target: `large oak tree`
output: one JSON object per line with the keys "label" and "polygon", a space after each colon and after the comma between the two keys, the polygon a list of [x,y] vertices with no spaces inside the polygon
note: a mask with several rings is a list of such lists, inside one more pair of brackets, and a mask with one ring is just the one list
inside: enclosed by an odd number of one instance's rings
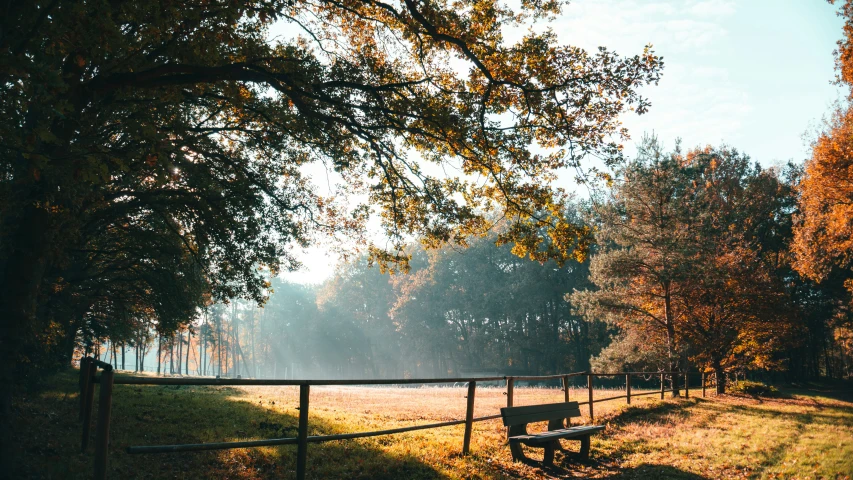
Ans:
{"label": "large oak tree", "polygon": [[[512,44],[503,33],[559,12],[560,2],[530,0],[514,11],[495,1],[256,0],[90,1],[39,0],[5,3],[0,9],[0,244],[2,329],[0,333],[0,383],[5,387],[13,377],[12,365],[38,347],[33,340],[59,317],[39,313],[46,298],[70,286],[63,270],[74,264],[85,270],[103,260],[86,256],[99,236],[145,216],[160,216],[164,227],[157,234],[179,240],[217,297],[244,296],[260,299],[265,284],[259,266],[274,270],[296,266],[291,247],[309,242],[313,233],[360,232],[367,213],[374,208],[391,242],[370,250],[380,262],[404,262],[403,241],[417,234],[429,245],[458,242],[489,227],[490,210],[499,209],[515,223],[500,241],[518,244],[518,252],[541,260],[571,256],[582,229],[563,217],[564,196],[551,185],[556,169],[580,163],[586,155],[618,156],[622,134],[618,116],[629,109],[642,113],[649,105],[636,88],[658,80],[663,62],[650,50],[625,58],[603,48],[595,52],[558,44],[553,31],[529,32]],[[364,194],[364,203],[319,195],[302,167],[321,162],[341,178],[342,191]],[[91,296],[83,296],[80,311],[89,311]],[[429,164],[441,166],[452,174],[435,174]],[[3,395],[4,413],[9,412],[9,395]]]}

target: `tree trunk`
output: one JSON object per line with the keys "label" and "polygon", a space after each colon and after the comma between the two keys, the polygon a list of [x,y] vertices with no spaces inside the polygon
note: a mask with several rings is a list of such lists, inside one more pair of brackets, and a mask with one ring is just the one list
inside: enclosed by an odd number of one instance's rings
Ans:
{"label": "tree trunk", "polygon": [[831,357],[828,351],[827,346],[829,342],[829,338],[824,338],[823,345],[823,349],[825,362],[826,378],[833,378],[833,373],[831,365]]}
{"label": "tree trunk", "polygon": [[206,346],[207,340],[207,332],[208,320],[208,316],[206,308],[204,314],[205,315],[204,322],[200,330],[199,342],[200,370],[200,375],[207,375],[207,350]]}
{"label": "tree trunk", "polygon": [[726,390],[726,377],[725,372],[722,367],[720,361],[716,360],[711,364],[715,374],[716,388],[716,394],[724,394]]}
{"label": "tree trunk", "polygon": [[161,371],[161,365],[162,343],[162,335],[158,335],[158,341],[157,362],[157,375],[160,375]]}
{"label": "tree trunk", "polygon": [[237,303],[236,300],[232,302],[232,313],[231,328],[232,326],[231,334],[233,343],[231,346],[234,366],[233,371],[233,376],[239,376],[240,369],[239,368],[239,364],[240,356],[238,355],[239,351],[239,333],[237,313]]}
{"label": "tree trunk", "polygon": [[189,358],[191,347],[191,333],[188,329],[187,342],[185,368],[185,375],[189,375]]}
{"label": "tree trunk", "polygon": [[[253,371],[251,375],[253,378],[259,374],[258,370],[256,358],[255,341],[255,310],[253,307],[252,317],[252,321],[250,325],[251,341],[251,355],[252,367]],[[263,311],[261,315],[261,319],[263,319],[265,315],[265,311]]]}
{"label": "tree trunk", "polygon": [[183,363],[183,333],[179,331],[177,339],[178,340],[177,363],[177,373],[181,375]]}
{"label": "tree trunk", "polygon": [[68,366],[72,363],[76,346],[76,336],[79,325],[79,320],[74,320],[69,322],[66,326],[63,341],[63,346],[61,350],[63,357],[61,360],[62,365]]}
{"label": "tree trunk", "polygon": [[679,372],[679,356],[677,350],[676,334],[674,326],[674,317],[671,304],[671,284],[667,281],[664,285],[664,304],[665,310],[664,312],[667,338],[667,345],[668,365],[669,371],[673,373],[671,376],[671,393],[672,397],[678,397],[680,393],[678,382],[673,372]]}
{"label": "tree trunk", "polygon": [[[17,459],[11,455],[11,426],[13,417],[12,400],[14,385],[19,382],[21,370],[18,363],[21,354],[32,342],[32,331],[39,328],[37,318],[37,305],[44,274],[47,267],[50,239],[48,234],[50,219],[49,213],[36,202],[40,194],[36,186],[32,186],[33,192],[17,192],[27,195],[20,198],[24,208],[18,212],[4,212],[4,235],[0,258],[5,259],[5,264],[0,264],[2,279],[0,286],[0,360],[0,478],[9,476]],[[27,197],[32,197],[32,201],[26,202]]]}
{"label": "tree trunk", "polygon": [[217,376],[222,376],[222,359],[221,355],[222,349],[222,321],[221,316],[217,324],[217,330],[218,336],[217,345],[217,353],[218,367]]}

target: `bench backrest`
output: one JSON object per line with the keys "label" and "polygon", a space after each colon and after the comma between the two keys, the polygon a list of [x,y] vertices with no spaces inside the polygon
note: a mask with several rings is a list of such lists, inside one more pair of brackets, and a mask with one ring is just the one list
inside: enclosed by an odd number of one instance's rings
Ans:
{"label": "bench backrest", "polygon": [[504,426],[509,426],[542,421],[547,421],[581,416],[579,408],[578,402],[563,402],[557,403],[527,406],[501,408],[501,415],[503,420]]}

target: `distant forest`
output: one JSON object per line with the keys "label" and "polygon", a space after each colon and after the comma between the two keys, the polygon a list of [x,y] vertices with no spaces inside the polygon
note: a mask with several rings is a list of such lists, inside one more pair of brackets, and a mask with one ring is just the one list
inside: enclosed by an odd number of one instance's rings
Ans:
{"label": "distant forest", "polygon": [[[804,172],[797,165],[765,168],[729,147],[666,151],[655,138],[645,138],[636,158],[618,169],[589,200],[573,204],[568,216],[592,231],[588,257],[562,262],[537,262],[517,256],[510,245],[495,245],[511,224],[502,220],[490,234],[470,240],[470,246],[429,249],[410,244],[410,272],[383,273],[364,256],[340,265],[334,277],[320,285],[308,286],[271,278],[268,301],[262,308],[250,301],[204,304],[197,316],[166,337],[156,335],[154,326],[141,317],[115,352],[100,350],[101,357],[125,368],[171,373],[292,378],[393,378],[488,374],[546,374],[593,369],[600,371],[682,369],[723,372],[774,371],[789,379],[850,376],[853,366],[851,316],[843,275],[834,275],[819,283],[797,272],[797,240],[793,226],[799,212],[796,186]],[[109,325],[91,321],[80,337],[89,350],[109,337]],[[125,355],[135,357],[129,366]]]}

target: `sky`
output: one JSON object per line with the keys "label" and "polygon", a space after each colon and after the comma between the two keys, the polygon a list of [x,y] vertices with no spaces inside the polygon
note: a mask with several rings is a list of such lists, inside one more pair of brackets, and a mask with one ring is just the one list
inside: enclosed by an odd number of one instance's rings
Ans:
{"label": "sky", "polygon": [[[641,92],[651,100],[652,106],[646,115],[627,114],[622,119],[633,139],[626,144],[628,155],[644,133],[654,133],[668,146],[680,137],[684,147],[725,144],[738,149],[766,167],[791,161],[802,162],[809,156],[809,140],[823,117],[841,97],[841,90],[831,83],[835,75],[833,53],[844,22],[835,15],[835,7],[822,0],[757,0],[723,1],[676,0],[664,1],[622,0],[575,0],[550,24],[562,43],[593,50],[603,45],[625,56],[642,53],[645,44],[652,44],[656,53],[664,58],[665,66],[660,84],[643,88]],[[304,270],[283,274],[287,280],[302,283],[319,283],[333,274],[337,258],[326,253],[325,248],[317,247],[301,252]]]}

